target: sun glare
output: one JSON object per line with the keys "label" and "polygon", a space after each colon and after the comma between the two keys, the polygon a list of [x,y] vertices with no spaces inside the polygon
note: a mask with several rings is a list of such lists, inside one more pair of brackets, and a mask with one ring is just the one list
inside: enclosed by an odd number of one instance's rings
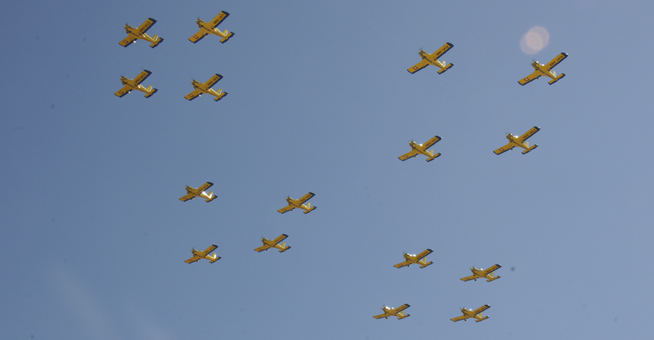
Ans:
{"label": "sun glare", "polygon": [[548,31],[544,28],[540,26],[535,26],[530,29],[522,38],[520,43],[522,51],[528,54],[534,54],[538,52],[548,45],[549,41],[549,35]]}

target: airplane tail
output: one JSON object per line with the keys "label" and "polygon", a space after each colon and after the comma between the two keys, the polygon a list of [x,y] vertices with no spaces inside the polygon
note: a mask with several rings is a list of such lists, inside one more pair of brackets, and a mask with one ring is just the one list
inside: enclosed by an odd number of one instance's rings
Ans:
{"label": "airplane tail", "polygon": [[538,146],[539,145],[535,144],[534,145],[530,147],[522,152],[523,155],[526,154],[531,151],[538,147]]}
{"label": "airplane tail", "polygon": [[307,207],[308,209],[304,211],[304,214],[306,214],[316,209],[316,206],[311,207],[311,204],[309,203],[307,203]]}
{"label": "airplane tail", "polygon": [[493,276],[493,273],[490,273],[489,278],[488,276],[487,282],[490,282],[500,278],[500,276]]}
{"label": "airplane tail", "polygon": [[424,264],[420,266],[421,269],[426,267],[434,263],[431,261],[429,262]]}
{"label": "airplane tail", "polygon": [[489,316],[482,317],[481,316],[483,315],[480,312],[479,317],[481,317],[482,318],[477,319],[476,322],[480,322],[484,320],[489,318]]}
{"label": "airplane tail", "polygon": [[222,257],[218,257],[217,254],[214,253],[213,255],[208,255],[207,258],[208,259],[210,260],[210,263],[213,263],[220,259]]}
{"label": "airplane tail", "polygon": [[209,202],[217,198],[217,196],[212,194],[214,193],[212,191],[207,194],[208,198],[207,197],[206,202]]}
{"label": "airplane tail", "polygon": [[557,77],[554,71],[551,72],[555,75],[555,78],[552,80],[548,82],[550,86],[556,82],[564,77],[565,77],[565,73],[562,73],[558,76]]}
{"label": "airplane tail", "polygon": [[214,101],[217,101],[221,99],[229,93],[225,92],[223,92],[220,88],[217,92],[218,94],[219,95],[214,97]]}
{"label": "airplane tail", "polygon": [[155,35],[152,37],[154,41],[150,46],[152,48],[156,47],[159,44],[164,40],[163,38],[159,38],[158,35]]}
{"label": "airplane tail", "polygon": [[152,96],[152,95],[158,91],[156,88],[152,88],[152,86],[149,86],[147,89],[148,93],[145,94],[145,97],[148,98]]}
{"label": "airplane tail", "polygon": [[428,158],[427,161],[427,162],[431,162],[432,161],[436,158],[442,155],[441,154],[441,153],[434,154],[432,149],[428,152],[434,156]]}
{"label": "airplane tail", "polygon": [[291,248],[290,246],[286,246],[285,242],[284,242],[280,245],[280,249],[279,251],[280,253],[285,251]]}
{"label": "airplane tail", "polygon": [[[442,74],[443,73],[452,67],[454,65],[451,63],[445,66],[445,67],[438,71],[438,74]],[[445,64],[445,62],[443,59],[442,63]]]}
{"label": "airplane tail", "polygon": [[402,315],[398,315],[398,320],[400,320],[410,316],[410,314],[400,314]]}
{"label": "airplane tail", "polygon": [[224,35],[224,38],[221,39],[221,43],[224,43],[231,38],[234,34],[233,32],[229,32],[226,30],[224,32],[220,32]]}

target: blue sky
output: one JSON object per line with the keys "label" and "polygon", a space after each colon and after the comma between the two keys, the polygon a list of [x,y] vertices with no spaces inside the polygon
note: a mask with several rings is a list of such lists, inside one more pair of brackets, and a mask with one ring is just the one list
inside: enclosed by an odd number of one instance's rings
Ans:
{"label": "blue sky", "polygon": [[[39,1],[2,4],[0,118],[2,269],[0,284],[0,337],[8,339],[156,339],[215,338],[328,339],[467,338],[483,334],[491,339],[613,338],[649,335],[647,306],[653,304],[651,259],[652,138],[651,54],[653,4],[646,1],[507,1],[499,5],[485,1],[459,2],[409,1],[256,2],[252,1],[132,1],[55,3]],[[546,63],[562,51],[570,54],[555,70],[568,76],[550,87],[544,77],[522,87],[516,82],[532,72],[532,59]],[[236,33],[225,45],[212,35],[193,45],[187,39],[198,30],[194,19],[210,20],[222,10],[232,13],[219,27]],[[405,70],[419,61],[419,48],[432,53],[447,41],[455,46],[441,58],[456,65],[440,76],[432,66],[412,75]],[[153,50],[143,41],[122,49],[125,22],[135,27],[151,16],[159,21],[148,31],[166,40]],[[206,80],[216,72],[225,76],[216,86],[230,94],[218,103],[205,96],[189,102],[182,97],[192,90],[191,79]],[[540,147],[524,157],[517,149],[496,157],[491,151],[505,144],[505,133],[521,134],[536,125],[542,129],[529,140]],[[145,68],[153,73],[144,83],[160,90],[148,100],[138,91],[117,99],[121,74],[132,78]],[[419,157],[402,162],[396,158],[409,150],[408,141],[424,142],[436,134],[443,138],[433,149],[443,155],[429,164]],[[538,25],[550,32],[549,44],[533,56],[519,48],[524,33]],[[298,197],[314,191],[315,212],[278,214],[286,196]],[[197,186],[211,180],[217,200],[180,202],[185,185]],[[485,267],[502,263],[497,282],[460,282],[472,266]],[[416,253],[431,247],[430,268],[393,268],[405,252]],[[486,322],[451,322],[461,307],[474,308],[489,303]],[[290,251],[255,253],[262,237],[274,237],[286,232]],[[218,243],[219,262],[184,263],[193,248],[202,249]],[[373,320],[382,305],[397,306],[409,302],[408,319]]]}

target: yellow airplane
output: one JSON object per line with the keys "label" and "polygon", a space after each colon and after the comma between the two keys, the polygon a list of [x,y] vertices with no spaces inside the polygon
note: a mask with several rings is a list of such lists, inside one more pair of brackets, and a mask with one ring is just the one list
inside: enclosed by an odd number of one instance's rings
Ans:
{"label": "yellow airplane", "polygon": [[426,150],[442,139],[440,136],[435,136],[423,144],[418,144],[413,141],[409,143],[412,149],[411,151],[403,155],[399,156],[399,159],[403,161],[416,156],[420,154],[427,156],[427,163],[433,160],[441,155],[441,153],[434,154],[433,150]]}
{"label": "yellow airplane", "polygon": [[424,258],[434,251],[431,249],[426,249],[426,250],[417,255],[413,254],[405,253],[404,254],[405,261],[394,265],[397,269],[405,266],[409,266],[412,264],[419,264],[420,268],[424,268],[432,264],[434,262],[427,262]]}
{"label": "yellow airplane", "polygon": [[500,264],[496,264],[484,270],[483,268],[474,268],[476,267],[471,268],[473,275],[466,277],[460,279],[465,282],[467,281],[474,280],[476,281],[479,278],[483,278],[487,279],[487,282],[490,282],[500,278],[500,276],[494,276],[493,273],[496,270],[502,267]]}
{"label": "yellow airplane", "polygon": [[216,245],[212,245],[203,251],[200,251],[193,248],[192,250],[193,256],[192,258],[185,260],[186,263],[191,264],[191,263],[199,261],[201,259],[206,259],[210,261],[210,263],[214,263],[222,257],[217,256],[216,253],[209,255],[211,252],[215,250],[218,246]]}
{"label": "yellow airplane", "polygon": [[135,78],[133,80],[123,76],[121,76],[121,82],[125,86],[114,94],[120,98],[129,93],[133,90],[138,90],[146,93],[144,97],[148,98],[158,91],[155,87],[149,86],[147,88],[139,84],[143,81],[152,73],[148,70],[144,70]]}
{"label": "yellow airplane", "polygon": [[165,39],[159,37],[155,35],[151,37],[145,33],[156,21],[156,19],[148,18],[144,23],[137,28],[131,26],[125,23],[125,29],[128,36],[123,40],[119,44],[124,47],[126,47],[134,42],[138,39],[145,40],[151,43],[150,47],[154,48]]}
{"label": "yellow airplane", "polygon": [[317,208],[315,206],[311,207],[311,203],[303,204],[315,195],[314,193],[310,192],[309,193],[297,200],[292,198],[289,195],[286,200],[287,200],[288,206],[285,207],[278,210],[278,212],[282,214],[295,209],[295,208],[299,208],[304,210],[304,214],[306,214]]}
{"label": "yellow airplane", "polygon": [[410,316],[410,314],[404,314],[404,310],[410,306],[409,304],[405,304],[396,308],[395,308],[384,306],[382,307],[383,313],[378,315],[372,316],[376,319],[384,318],[388,319],[389,316],[395,316],[400,320],[402,319]]}
{"label": "yellow airplane", "polygon": [[207,203],[213,200],[218,197],[212,193],[214,192],[205,193],[204,191],[214,185],[210,182],[207,182],[201,186],[197,189],[186,185],[187,194],[179,199],[184,202],[194,199],[196,197],[205,198]]}
{"label": "yellow airplane", "polygon": [[546,76],[552,78],[552,80],[548,82],[551,85],[559,80],[565,76],[565,73],[561,73],[561,74],[557,76],[555,71],[551,70],[554,67],[567,57],[569,54],[562,52],[547,64],[541,64],[537,61],[532,62],[532,65],[535,70],[532,74],[518,81],[523,86],[532,81],[539,78],[541,76]]}
{"label": "yellow airplane", "polygon": [[437,72],[440,74],[446,71],[454,65],[451,63],[446,65],[444,59],[442,62],[437,59],[444,54],[454,46],[448,42],[435,52],[431,54],[426,53],[424,50],[420,50],[419,54],[422,59],[419,63],[408,69],[408,72],[412,73],[412,74],[430,65],[438,66],[441,69]]}
{"label": "yellow airplane", "polygon": [[221,37],[221,43],[224,43],[231,38],[235,34],[232,32],[228,32],[227,30],[221,31],[216,28],[225,18],[229,16],[229,12],[222,11],[210,22],[204,22],[199,17],[196,21],[197,25],[200,27],[200,31],[190,38],[188,39],[192,42],[195,43],[209,34],[213,34]]}
{"label": "yellow airplane", "polygon": [[262,237],[263,246],[253,249],[258,252],[265,251],[263,250],[267,251],[271,248],[278,248],[280,253],[285,251],[291,248],[290,246],[286,246],[284,242],[280,244],[278,244],[289,236],[285,234],[283,234],[273,240],[270,240]]}
{"label": "yellow airplane", "polygon": [[190,101],[198,97],[202,95],[200,94],[206,93],[215,96],[214,100],[217,101],[223,98],[228,92],[224,92],[220,89],[217,91],[210,88],[217,83],[222,77],[222,75],[216,74],[210,78],[207,82],[201,83],[195,80],[192,80],[192,84],[195,90],[184,97]]}
{"label": "yellow airplane", "polygon": [[517,146],[526,149],[522,153],[523,155],[538,147],[537,143],[530,147],[528,142],[525,141],[541,129],[535,126],[520,136],[513,135],[509,133],[505,136],[509,140],[508,144],[494,151],[495,155],[499,155],[507,151],[512,149]]}
{"label": "yellow airplane", "polygon": [[472,318],[476,319],[476,322],[480,322],[490,317],[488,316],[482,317],[482,312],[490,308],[490,305],[484,305],[475,310],[463,308],[461,310],[463,314],[462,316],[456,317],[451,319],[451,321],[455,322],[463,320],[467,321],[467,319]]}

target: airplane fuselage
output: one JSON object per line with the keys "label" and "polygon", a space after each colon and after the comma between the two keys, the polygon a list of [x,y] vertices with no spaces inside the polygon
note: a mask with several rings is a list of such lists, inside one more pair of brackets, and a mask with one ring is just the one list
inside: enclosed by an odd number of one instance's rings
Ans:
{"label": "airplane fuselage", "polygon": [[528,144],[519,141],[520,136],[516,136],[511,134],[507,134],[507,136],[506,136],[509,141],[516,146],[523,147],[521,148],[527,149],[529,148]]}
{"label": "airplane fuselage", "polygon": [[126,33],[131,34],[135,36],[139,39],[145,40],[152,43],[159,43],[156,39],[156,34],[155,37],[151,37],[145,33],[143,33],[139,30],[136,28],[129,25],[125,25],[125,27]]}
{"label": "airplane fuselage", "polygon": [[554,71],[548,70],[546,65],[540,64],[539,62],[535,61],[531,64],[537,72],[538,71],[541,75],[549,77],[555,80],[556,76],[556,75]]}
{"label": "airplane fuselage", "polygon": [[216,96],[220,96],[220,94],[209,86],[203,83],[201,83],[193,79],[192,84],[194,87],[196,89],[204,93],[210,94]]}
{"label": "airplane fuselage", "polygon": [[430,59],[427,55],[427,53],[421,50],[419,53],[419,54],[421,57],[423,59],[428,63],[432,65],[436,66],[440,68],[445,68],[446,66],[445,64],[441,62],[437,59]]}

